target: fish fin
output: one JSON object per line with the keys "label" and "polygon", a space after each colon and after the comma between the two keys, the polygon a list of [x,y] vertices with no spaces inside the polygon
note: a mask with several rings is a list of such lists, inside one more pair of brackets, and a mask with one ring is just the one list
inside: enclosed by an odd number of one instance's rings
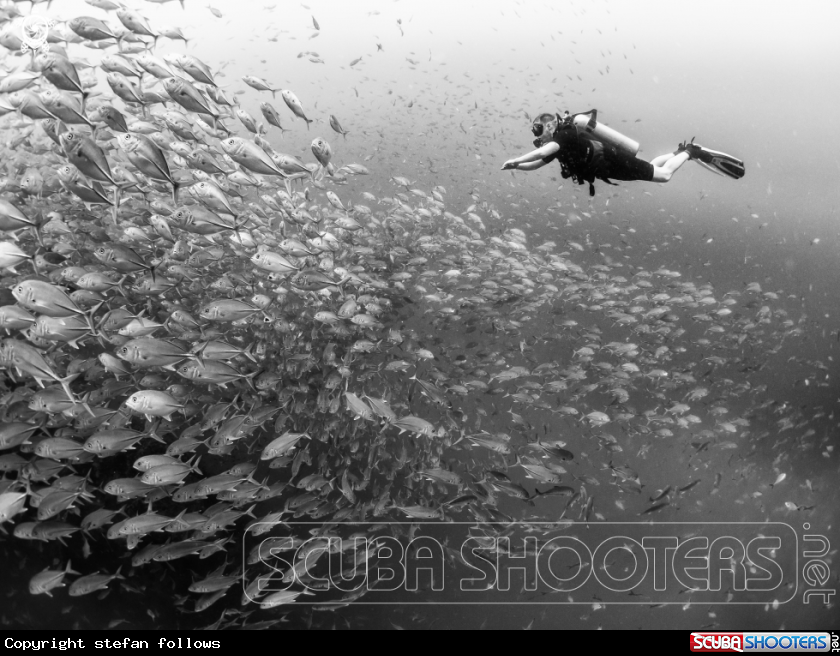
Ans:
{"label": "fish fin", "polygon": [[74,405],[80,403],[70,389],[69,384],[81,375],[81,373],[77,373],[63,378],[56,377],[56,381],[61,385],[67,395],[68,399],[70,399]]}
{"label": "fish fin", "polygon": [[242,377],[242,378],[255,393],[259,392],[254,384],[253,380],[258,374],[262,372],[262,369],[257,371],[253,372]]}
{"label": "fish fin", "polygon": [[[258,362],[253,354],[253,348],[255,347],[255,343],[251,343],[246,349],[242,351],[242,355],[243,355],[254,363]],[[253,375],[255,376],[261,372],[260,370]]]}
{"label": "fish fin", "polygon": [[166,444],[165,440],[160,436],[154,431],[154,430],[146,434],[154,440],[160,443],[165,444]]}
{"label": "fish fin", "polygon": [[74,349],[78,350],[80,348],[78,340],[83,339],[83,338],[89,336],[87,335],[82,335],[82,336],[66,342],[68,346],[69,346]]}
{"label": "fish fin", "polygon": [[261,489],[269,489],[265,482],[261,483],[256,480],[253,476],[253,471],[247,477],[244,482],[249,482]]}
{"label": "fish fin", "polygon": [[[123,283],[128,279],[129,275],[127,274],[126,274],[118,281],[116,286],[121,292],[124,296],[127,296],[127,290],[125,290],[122,286]],[[100,309],[98,305],[96,309]]]}
{"label": "fish fin", "polygon": [[114,189],[113,214],[113,218],[115,226],[119,225],[118,224],[118,219],[119,207],[121,199],[122,188],[118,184]]}

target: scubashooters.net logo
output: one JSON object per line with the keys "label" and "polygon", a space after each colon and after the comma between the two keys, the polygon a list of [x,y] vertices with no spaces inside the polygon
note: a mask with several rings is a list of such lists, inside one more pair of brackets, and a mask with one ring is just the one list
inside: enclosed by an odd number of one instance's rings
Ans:
{"label": "scubashooters.net logo", "polygon": [[600,609],[606,604],[679,605],[707,604],[758,605],[776,609],[788,603],[831,605],[835,590],[826,587],[832,576],[825,556],[830,547],[826,538],[810,534],[799,537],[793,527],[783,522],[742,523],[670,522],[517,522],[504,526],[471,522],[395,522],[331,524],[321,530],[308,523],[278,521],[274,523],[254,523],[244,535],[243,598],[266,607],[293,601],[331,606],[349,603],[535,604],[589,604]]}
{"label": "scubashooters.net logo", "polygon": [[832,652],[839,651],[837,633],[819,632],[706,632],[693,632],[690,638],[690,651],[695,652],[781,652],[785,653]]}
{"label": "scubashooters.net logo", "polygon": [[37,52],[46,48],[48,39],[49,31],[56,23],[56,21],[40,15],[30,14],[22,19],[20,37],[22,42],[21,46],[21,50],[24,54],[29,51]]}

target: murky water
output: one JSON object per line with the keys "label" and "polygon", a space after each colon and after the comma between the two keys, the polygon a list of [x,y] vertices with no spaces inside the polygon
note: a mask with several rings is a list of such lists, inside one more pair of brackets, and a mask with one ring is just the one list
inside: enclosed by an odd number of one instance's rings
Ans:
{"label": "murky water", "polygon": [[[831,148],[840,130],[832,122],[835,6],[820,2],[808,13],[756,3],[704,3],[692,9],[661,3],[312,3],[287,7],[249,0],[210,8],[188,0],[184,10],[177,4],[132,3],[155,26],[181,26],[190,43],[161,38],[154,55],[187,52],[207,64],[225,93],[258,119],[262,100],[278,106],[285,131],[267,128],[272,148],[313,163],[312,139],[328,139],[336,168],[357,162],[370,174],[290,183],[290,201],[324,221],[316,230],[274,210],[252,188],[236,206],[259,205],[253,246],[222,237],[223,256],[203,263],[202,276],[160,296],[193,311],[212,299],[277,293],[267,325],[215,326],[230,343],[266,349],[257,364],[235,360],[244,373],[279,372],[277,385],[258,392],[239,380],[223,390],[198,384],[190,390],[193,416],[162,425],[166,443],[207,415],[214,402],[249,401],[233,413],[275,407],[275,415],[225,454],[199,447],[201,477],[221,474],[238,462],[258,463],[257,482],[288,484],[281,496],[256,504],[255,518],[288,510],[271,535],[387,536],[395,547],[425,536],[441,547],[445,579],[442,591],[421,577],[419,589],[349,595],[342,589],[317,587],[328,561],[349,564],[360,550],[326,557],[303,578],[316,592],[274,609],[240,605],[241,583],[200,613],[190,586],[219,567],[233,574],[256,543],[243,517],[206,539],[232,538],[209,557],[131,565],[143,547],[188,538],[152,532],[133,550],[99,531],[46,542],[3,537],[2,620],[9,627],[143,628],[221,626],[428,628],[821,628],[835,617],[834,603],[802,602],[808,587],[836,588],[836,344],[838,161]],[[689,138],[744,159],[747,175],[735,182],[688,162],[666,186],[633,181],[614,188],[599,182],[593,199],[550,166],[534,173],[500,172],[502,161],[531,150],[530,119],[544,111],[593,109],[605,123],[642,142],[641,158],[654,158]],[[142,196],[133,195],[117,228],[101,206],[87,214],[66,191],[31,196],[14,185],[33,167],[49,181],[66,158],[37,128],[29,140],[18,140],[34,122],[11,111],[0,124],[7,153],[5,198],[31,215],[59,210],[70,220],[102,227],[105,235],[81,239],[68,264],[94,266],[93,241],[126,243],[160,260],[172,245],[152,232]],[[746,543],[779,535],[779,546],[746,559],[741,571],[756,579],[765,564],[774,585],[759,592],[724,574],[717,592],[676,579],[660,591],[649,576],[627,591],[598,578],[598,571],[623,579],[643,555],[630,542],[666,536],[682,540],[728,535]],[[276,287],[248,261],[263,236],[282,225],[277,240],[337,231],[342,249],[300,259],[308,267],[340,266],[367,279],[321,294]],[[492,539],[491,560],[509,552],[527,559],[546,544],[555,544],[557,570],[594,572],[585,582],[532,588],[516,573],[509,588],[463,591],[485,562],[460,549],[470,538]],[[130,517],[148,511],[143,499],[116,502],[101,490],[114,477],[133,477],[132,462],[164,448],[144,441],[143,447],[72,468],[90,479],[91,497],[60,517],[73,526],[96,507],[124,508]],[[68,560],[79,573],[122,572],[107,594],[30,596],[29,581],[45,567],[63,569]],[[435,436],[402,431],[379,418],[356,419],[343,392],[387,400],[396,415],[430,421]],[[314,316],[367,293],[375,326],[326,325]],[[263,447],[286,430],[312,433],[280,468],[258,460]],[[113,14],[74,0],[56,0],[32,11],[59,21],[86,14],[120,25]],[[89,104],[114,98],[99,66],[103,51],[71,43],[69,59],[91,65],[99,82]],[[817,584],[802,572],[812,535],[828,536],[827,578]],[[280,99],[244,84],[246,74],[295,92],[313,124],[295,118]],[[60,344],[55,360],[61,367],[117,348],[90,338],[78,353]],[[623,540],[602,562],[569,556],[570,539],[594,548],[618,536]],[[117,411],[145,373],[160,376],[162,387],[185,382],[169,370],[154,369],[130,378],[135,385],[102,406]],[[338,231],[327,191],[336,193],[362,229]],[[165,318],[172,309],[157,299],[127,295],[132,308],[150,307],[147,317]],[[8,420],[15,412],[14,388],[37,389],[33,379],[5,380]],[[236,273],[249,283],[224,294],[209,284]],[[299,482],[312,473],[329,481],[304,500]],[[32,275],[25,263],[1,279],[4,290]],[[167,497],[154,502],[154,511],[175,518],[183,508]],[[111,374],[73,383],[76,394],[101,388]],[[133,241],[123,231],[129,223],[152,234],[151,244]],[[269,561],[244,566],[245,584],[266,573]],[[504,454],[474,439],[506,434]],[[1,63],[9,72],[29,59],[9,51]],[[456,484],[424,474],[435,468],[458,474]],[[253,137],[234,116],[223,122],[240,137]],[[25,413],[14,420],[61,422],[53,415]],[[200,499],[187,510],[205,513],[221,501]],[[416,506],[438,515],[414,520],[402,508]],[[140,431],[155,425],[134,414],[125,425]],[[566,459],[540,449],[550,441],[573,457]],[[329,127],[330,114],[349,132],[344,139]],[[314,504],[298,517],[291,500]],[[193,254],[209,245],[188,235]],[[248,498],[229,507],[245,512],[255,501]],[[326,386],[343,365],[340,386]],[[222,162],[218,138],[207,145]],[[285,186],[266,176],[271,194]],[[70,437],[88,437],[70,421]],[[28,230],[21,244],[38,248]],[[163,187],[150,198],[169,200]]]}

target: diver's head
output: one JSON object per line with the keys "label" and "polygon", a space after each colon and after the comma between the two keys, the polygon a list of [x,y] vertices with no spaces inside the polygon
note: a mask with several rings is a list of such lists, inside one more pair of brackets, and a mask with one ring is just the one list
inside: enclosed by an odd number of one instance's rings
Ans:
{"label": "diver's head", "polygon": [[549,113],[544,113],[535,118],[531,128],[532,132],[536,138],[533,143],[537,148],[551,140],[557,128],[559,123],[557,115]]}

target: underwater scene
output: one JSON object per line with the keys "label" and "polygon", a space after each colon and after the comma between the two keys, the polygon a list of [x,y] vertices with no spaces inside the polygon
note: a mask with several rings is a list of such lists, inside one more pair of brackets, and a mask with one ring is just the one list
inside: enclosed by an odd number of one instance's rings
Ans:
{"label": "underwater scene", "polygon": [[6,629],[557,629],[826,630],[837,619],[838,387],[840,257],[838,157],[836,3],[765,3],[374,1],[168,0],[4,1],[0,3],[0,549],[0,620]]}

